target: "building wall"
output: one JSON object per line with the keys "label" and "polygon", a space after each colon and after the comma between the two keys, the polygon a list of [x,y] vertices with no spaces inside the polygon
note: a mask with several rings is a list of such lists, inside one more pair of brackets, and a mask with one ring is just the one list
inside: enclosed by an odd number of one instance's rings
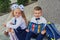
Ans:
{"label": "building wall", "polygon": [[60,0],[38,0],[39,7],[40,6],[41,6],[43,10],[43,16],[46,17],[47,20],[55,23],[59,23],[60,25]]}

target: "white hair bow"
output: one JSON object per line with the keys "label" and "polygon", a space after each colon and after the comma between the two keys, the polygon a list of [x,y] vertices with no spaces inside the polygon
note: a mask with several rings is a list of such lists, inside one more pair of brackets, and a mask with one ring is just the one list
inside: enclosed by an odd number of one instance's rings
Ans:
{"label": "white hair bow", "polygon": [[22,5],[14,4],[10,7],[11,9],[12,10],[16,10],[14,9],[20,8],[21,12],[22,11],[24,10],[24,6],[21,4]]}

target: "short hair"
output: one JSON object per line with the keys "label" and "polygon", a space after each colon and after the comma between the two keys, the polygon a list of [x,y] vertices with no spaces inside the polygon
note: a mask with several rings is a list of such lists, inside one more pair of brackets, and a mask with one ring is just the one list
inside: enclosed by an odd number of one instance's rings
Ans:
{"label": "short hair", "polygon": [[41,10],[43,9],[39,6],[37,6],[33,8],[35,9],[33,10]]}

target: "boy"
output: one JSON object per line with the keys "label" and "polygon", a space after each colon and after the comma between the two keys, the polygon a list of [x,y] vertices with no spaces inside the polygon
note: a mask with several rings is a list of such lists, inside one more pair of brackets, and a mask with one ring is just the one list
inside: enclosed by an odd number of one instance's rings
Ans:
{"label": "boy", "polygon": [[37,5],[34,9],[34,16],[31,20],[29,24],[29,29],[26,29],[27,33],[26,38],[25,40],[30,40],[33,35],[37,35],[38,34],[37,38],[35,39],[38,40],[42,40],[42,39],[44,36],[46,32],[45,27],[47,23],[46,19],[43,17],[42,16],[42,8],[38,6]]}

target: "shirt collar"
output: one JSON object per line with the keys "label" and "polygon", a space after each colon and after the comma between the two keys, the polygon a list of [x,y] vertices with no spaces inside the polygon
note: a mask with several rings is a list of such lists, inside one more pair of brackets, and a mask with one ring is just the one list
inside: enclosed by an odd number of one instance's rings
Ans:
{"label": "shirt collar", "polygon": [[42,16],[41,16],[38,18],[34,17],[36,21],[37,20],[40,20]]}

